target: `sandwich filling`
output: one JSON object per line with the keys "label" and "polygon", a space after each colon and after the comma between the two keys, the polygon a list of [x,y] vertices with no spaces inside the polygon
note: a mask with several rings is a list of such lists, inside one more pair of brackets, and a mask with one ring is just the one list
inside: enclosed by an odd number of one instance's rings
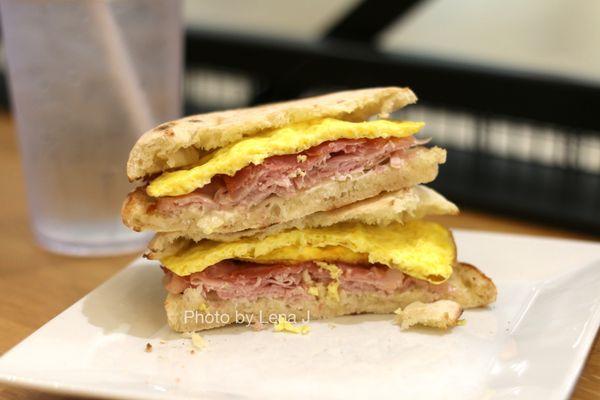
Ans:
{"label": "sandwich filling", "polygon": [[146,189],[147,194],[157,199],[155,206],[157,211],[164,213],[172,212],[183,206],[193,205],[208,209],[220,208],[225,209],[242,206],[250,207],[273,195],[285,197],[314,186],[328,179],[347,179],[352,175],[368,172],[384,165],[401,168],[408,149],[424,143],[412,137],[423,125],[423,123],[380,120],[356,123],[332,119],[324,119],[308,123],[296,124],[249,137],[207,155],[196,165],[186,169],[164,173],[150,183]]}
{"label": "sandwich filling", "polygon": [[213,300],[226,300],[243,299],[253,301],[260,297],[293,300],[298,299],[303,300],[313,297],[324,297],[334,300],[339,300],[339,289],[351,293],[371,293],[376,292],[388,294],[416,287],[425,288],[434,293],[443,294],[451,290],[447,284],[435,285],[425,281],[412,278],[400,271],[392,269],[380,264],[352,264],[340,262],[329,264],[311,261],[287,264],[281,263],[269,265],[243,261],[227,260],[216,264],[201,272],[196,272],[183,278],[165,269],[164,286],[169,293],[180,294],[190,288],[197,290],[203,298]]}
{"label": "sandwich filling", "polygon": [[214,176],[209,184],[186,195],[161,197],[156,201],[156,211],[163,213],[170,213],[183,206],[194,205],[207,209],[227,209],[237,207],[250,207],[273,195],[283,197],[290,196],[299,191],[308,189],[329,179],[345,180],[355,175],[378,169],[385,165],[401,169],[407,155],[406,150],[424,143],[412,137],[407,138],[375,139],[342,139],[326,142],[301,153],[269,157],[262,164],[245,166],[233,176],[221,175]]}
{"label": "sandwich filling", "polygon": [[238,260],[250,263],[269,264],[291,264],[317,261],[323,263],[338,263],[362,265],[371,264],[384,266],[389,269],[398,271],[411,277],[437,284],[441,283],[450,277],[456,257],[456,253],[452,235],[447,229],[436,223],[420,220],[404,223],[394,223],[384,226],[375,226],[356,223],[342,223],[326,227],[289,230],[259,239],[254,237],[242,239],[235,242],[216,242],[205,240],[184,246],[176,253],[160,257],[161,264],[175,274],[183,277],[204,271],[224,261]]}

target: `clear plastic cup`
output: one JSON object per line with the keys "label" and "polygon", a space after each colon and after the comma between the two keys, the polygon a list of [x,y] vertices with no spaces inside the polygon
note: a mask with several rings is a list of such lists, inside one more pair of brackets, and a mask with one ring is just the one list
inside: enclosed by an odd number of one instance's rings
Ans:
{"label": "clear plastic cup", "polygon": [[125,166],[129,151],[140,134],[158,123],[178,117],[181,111],[182,30],[179,1],[167,0],[0,0],[0,9],[14,115],[16,119],[26,183],[31,222],[36,238],[43,247],[55,252],[74,255],[108,255],[136,251],[142,248],[148,239],[148,234],[136,234],[123,226],[120,217],[120,208],[126,194],[134,186],[126,180]]}

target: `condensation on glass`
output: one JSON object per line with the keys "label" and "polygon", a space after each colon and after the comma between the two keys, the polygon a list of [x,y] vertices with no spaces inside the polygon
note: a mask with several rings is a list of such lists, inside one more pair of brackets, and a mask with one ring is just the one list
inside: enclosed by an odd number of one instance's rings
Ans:
{"label": "condensation on glass", "polygon": [[3,34],[6,50],[13,109],[16,118],[26,183],[31,222],[36,238],[43,247],[61,253],[84,255],[116,254],[139,250],[148,239],[147,235],[132,232],[121,224],[120,209],[126,193],[133,188],[126,178],[125,165],[129,151],[136,140],[144,131],[161,122],[179,117],[181,109],[180,83],[182,62],[180,4],[172,0],[129,0],[115,1],[93,0],[1,0]]}

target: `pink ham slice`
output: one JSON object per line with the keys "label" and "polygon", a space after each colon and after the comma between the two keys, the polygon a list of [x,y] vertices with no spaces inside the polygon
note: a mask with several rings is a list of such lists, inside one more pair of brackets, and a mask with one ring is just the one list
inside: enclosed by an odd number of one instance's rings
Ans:
{"label": "pink ham slice", "polygon": [[[260,264],[238,261],[223,261],[208,268],[204,271],[181,277],[165,269],[165,287],[170,293],[177,294],[181,293],[188,288],[200,288],[204,297],[213,296],[223,300],[238,299],[255,300],[260,297],[273,298],[305,298],[310,296],[307,291],[308,287],[318,283],[328,284],[333,280],[328,271],[318,267],[314,262],[306,262],[290,264]],[[407,276],[400,271],[376,264],[368,264],[362,265],[341,263],[335,263],[342,271],[339,281],[341,289],[350,292],[359,292],[380,291],[389,293],[416,285],[434,286]],[[436,286],[435,291],[444,290],[445,284]]]}
{"label": "pink ham slice", "polygon": [[342,179],[352,173],[371,170],[382,164],[388,163],[395,168],[401,168],[404,154],[407,149],[423,143],[412,137],[407,138],[345,139],[325,142],[298,154],[274,156],[267,158],[262,164],[246,166],[233,176],[220,175],[213,178],[210,184],[187,195],[171,197],[162,197],[157,200],[156,207],[158,212],[167,213],[175,211],[180,207],[194,204],[208,209],[217,208],[231,208],[237,206],[250,206],[258,203],[272,195],[288,196],[298,191],[312,187],[328,179]]}

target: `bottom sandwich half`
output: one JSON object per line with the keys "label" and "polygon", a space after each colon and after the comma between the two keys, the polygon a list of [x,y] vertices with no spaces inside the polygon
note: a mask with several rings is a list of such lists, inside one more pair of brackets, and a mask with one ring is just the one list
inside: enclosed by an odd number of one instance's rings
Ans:
{"label": "bottom sandwich half", "polygon": [[495,301],[496,289],[492,281],[475,267],[464,263],[455,263],[451,277],[442,284],[433,284],[423,280],[412,278],[399,271],[380,266],[337,263],[308,262],[291,265],[261,265],[239,262],[222,264],[190,278],[176,278],[168,272],[165,280],[169,293],[165,302],[168,322],[172,329],[181,332],[204,330],[228,325],[233,323],[258,324],[274,323],[281,314],[289,320],[307,321],[347,315],[368,313],[387,314],[417,302],[432,303],[441,300],[452,300],[464,308],[485,306]]}
{"label": "bottom sandwich half", "polygon": [[[280,315],[298,320],[309,320],[364,313],[390,313],[415,303],[430,304],[439,300],[451,300],[455,307],[470,308],[488,305],[496,300],[496,288],[493,282],[475,267],[457,261],[455,243],[451,232],[440,224],[416,218],[443,210],[451,214],[456,208],[436,193],[419,189],[415,209],[407,199],[411,192],[400,192],[319,217],[318,221],[306,220],[282,230],[268,229],[248,237],[238,237],[232,241],[206,240],[195,241],[189,238],[159,235],[150,247],[146,257],[159,260],[165,273],[164,284],[169,294],[165,303],[169,324],[175,331],[196,331],[237,323],[255,324],[272,323]],[[381,211],[394,208],[392,219]],[[396,207],[389,207],[390,196],[394,196]]]}

